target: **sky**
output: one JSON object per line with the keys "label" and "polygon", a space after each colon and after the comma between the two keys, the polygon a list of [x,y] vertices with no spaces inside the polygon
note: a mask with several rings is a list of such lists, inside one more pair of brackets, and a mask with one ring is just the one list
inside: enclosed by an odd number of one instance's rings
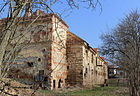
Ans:
{"label": "sky", "polygon": [[92,10],[81,7],[78,11],[78,9],[73,10],[72,12],[67,18],[63,19],[69,26],[69,30],[83,39],[89,43],[93,48],[97,48],[101,46],[102,44],[102,42],[99,37],[100,37],[101,33],[102,34],[108,30],[109,30],[115,27],[119,22],[122,19],[133,10],[138,9],[140,12],[140,0],[101,0],[102,9],[102,13],[100,10],[100,6],[99,5],[96,9]]}
{"label": "sky", "polygon": [[[99,5],[93,10],[94,9],[89,9],[85,8],[81,5],[79,9],[75,9],[71,11],[73,12],[67,17],[66,18],[62,18],[69,26],[69,30],[89,43],[91,47],[96,48],[100,47],[102,44],[102,42],[99,37],[105,32],[107,32],[107,30],[109,30],[115,27],[119,22],[122,19],[133,10],[138,9],[140,12],[140,0],[99,0],[101,4],[102,8],[102,12]],[[60,12],[60,10],[64,10],[65,9],[65,5],[63,6],[60,5],[60,3],[57,3],[54,7],[55,12]],[[0,0],[0,4],[3,2]],[[68,15],[67,11],[65,15]]]}

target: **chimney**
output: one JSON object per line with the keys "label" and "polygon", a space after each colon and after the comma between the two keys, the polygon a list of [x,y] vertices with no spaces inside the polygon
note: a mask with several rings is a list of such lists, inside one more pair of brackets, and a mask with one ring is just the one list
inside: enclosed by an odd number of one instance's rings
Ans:
{"label": "chimney", "polygon": [[37,16],[40,15],[40,10],[36,10],[36,14]]}
{"label": "chimney", "polygon": [[32,0],[28,0],[28,3],[26,5],[25,15],[28,17],[30,17],[32,13],[31,12]]}

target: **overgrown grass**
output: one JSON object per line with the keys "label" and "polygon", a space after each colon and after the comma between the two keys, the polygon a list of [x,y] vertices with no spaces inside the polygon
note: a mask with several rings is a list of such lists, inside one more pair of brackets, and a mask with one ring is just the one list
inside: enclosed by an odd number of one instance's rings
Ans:
{"label": "overgrown grass", "polygon": [[53,91],[49,90],[39,90],[40,93],[44,94],[49,95],[53,94]]}
{"label": "overgrown grass", "polygon": [[120,88],[118,87],[113,87],[107,86],[109,87],[95,87],[92,89],[86,89],[73,92],[68,92],[67,95],[70,96],[124,96],[120,94],[116,94],[116,92],[114,92]]}
{"label": "overgrown grass", "polygon": [[126,94],[122,94],[118,93],[118,89],[120,92],[122,88],[122,85],[120,81],[119,85],[121,85],[121,86],[117,86],[117,80],[109,80],[109,86],[101,87],[94,87],[91,89],[84,89],[75,91],[71,91],[66,93],[61,92],[60,94],[59,92],[55,93],[52,91],[50,90],[45,90],[39,91],[44,94],[44,96],[50,95],[53,94],[53,95],[54,96],[54,93],[55,94],[55,95],[56,96],[56,95],[57,94],[57,96],[128,96]]}
{"label": "overgrown grass", "polygon": [[121,87],[117,87],[109,86],[107,87],[95,87],[92,89],[86,89],[75,91],[64,93],[58,93],[60,92],[56,93],[55,93],[50,90],[41,90],[40,92],[44,94],[45,95],[49,95],[53,94],[51,95],[57,94],[59,96],[124,96],[124,95],[116,93],[116,89],[117,90]]}
{"label": "overgrown grass", "polygon": [[[109,79],[108,82],[109,86],[113,86],[126,87],[127,85],[127,83],[125,79]],[[118,82],[118,80],[119,80],[119,81]]]}

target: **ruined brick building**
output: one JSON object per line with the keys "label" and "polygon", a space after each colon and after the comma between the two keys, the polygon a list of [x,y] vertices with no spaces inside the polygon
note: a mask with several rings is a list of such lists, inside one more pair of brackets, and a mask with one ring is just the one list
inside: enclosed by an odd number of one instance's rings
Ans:
{"label": "ruined brick building", "polygon": [[[13,44],[18,41],[22,44],[22,48],[19,53],[18,56],[15,61],[13,61],[10,65],[10,69],[8,77],[13,78],[19,81],[23,81],[31,84],[35,82],[43,82],[43,85],[48,87],[52,89],[57,88],[65,87],[69,84],[71,85],[80,84],[84,86],[88,87],[92,86],[96,84],[103,84],[108,78],[108,67],[107,69],[108,64],[105,61],[104,57],[100,57],[99,54],[98,50],[99,49],[90,47],[88,43],[79,37],[72,33],[68,31],[68,25],[60,18],[55,14],[47,14],[39,10],[37,10],[30,16],[26,16],[24,17],[24,21],[21,21],[20,25],[18,26],[17,31],[15,35],[17,38],[11,41]],[[39,15],[41,16],[33,23],[31,27],[26,30],[26,25],[29,25],[31,21],[32,21]],[[25,33],[26,33],[23,38],[19,40],[18,35]],[[0,21],[1,27],[1,31],[3,27],[3,20]]]}
{"label": "ruined brick building", "polygon": [[103,84],[108,78],[108,65],[105,61],[104,57],[100,57],[99,54],[99,53],[97,48],[92,49],[94,48],[90,47],[88,43],[79,37],[72,33],[68,31],[67,34],[67,52],[68,71],[68,77],[67,75],[68,82],[69,84],[74,85],[79,83],[84,86],[87,87],[91,87],[95,85],[96,84]]}

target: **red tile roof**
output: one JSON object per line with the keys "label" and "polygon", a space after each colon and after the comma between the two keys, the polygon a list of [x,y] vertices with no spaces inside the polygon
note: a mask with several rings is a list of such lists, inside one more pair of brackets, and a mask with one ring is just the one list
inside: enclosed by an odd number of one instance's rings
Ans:
{"label": "red tile roof", "polygon": [[98,52],[98,48],[94,48],[95,52]]}
{"label": "red tile roof", "polygon": [[105,62],[105,58],[104,57],[100,57],[104,60]]}

